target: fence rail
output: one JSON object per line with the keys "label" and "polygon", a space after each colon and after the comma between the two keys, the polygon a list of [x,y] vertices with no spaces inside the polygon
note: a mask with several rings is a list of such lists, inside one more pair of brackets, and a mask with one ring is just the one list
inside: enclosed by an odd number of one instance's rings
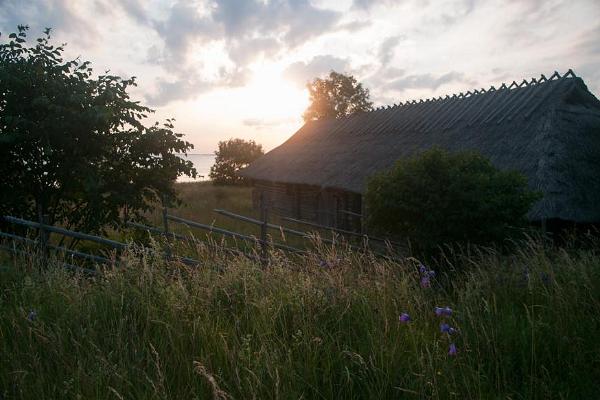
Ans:
{"label": "fence rail", "polygon": [[168,214],[167,215],[168,219],[188,226],[201,229],[242,240],[261,244],[272,245],[279,249],[297,253],[303,253],[306,251],[278,243],[271,243],[266,240],[262,240],[255,237],[235,232],[209,225],[189,220]]}
{"label": "fence rail", "polygon": [[[214,212],[235,219],[257,225],[266,225],[268,228],[278,230],[278,231],[294,235],[305,238],[311,238],[310,233],[296,230],[283,226],[270,223],[266,223],[262,221],[249,217],[248,217],[224,210],[220,209],[214,209]],[[334,241],[327,239],[323,238],[322,241],[328,243],[334,244]]]}
{"label": "fence rail", "polygon": [[[67,248],[46,243],[46,246],[51,249],[73,256],[83,258],[100,263],[110,263],[109,259],[105,257],[94,255],[89,254],[70,249]],[[0,231],[0,237],[15,240],[35,246],[39,246],[40,243],[36,240],[31,239],[24,237]]]}
{"label": "fence rail", "polygon": [[10,216],[5,216],[4,220],[11,223],[28,227],[28,228],[32,228],[60,234],[66,236],[82,240],[86,240],[110,246],[121,250],[127,248],[126,244],[116,241],[84,233],[82,233],[54,226],[26,220]]}
{"label": "fence rail", "polygon": [[361,233],[347,230],[339,228],[328,226],[320,224],[310,221],[303,220],[290,217],[282,217],[283,220],[303,225],[309,226],[323,230],[333,231],[342,235],[347,235],[361,238],[370,241],[374,241],[382,243],[388,243],[395,246],[401,246],[400,243],[395,242],[389,239],[372,236],[365,233]]}
{"label": "fence rail", "polygon": [[[8,222],[26,227],[40,230],[41,233],[46,232],[51,232],[60,234],[65,236],[94,242],[110,246],[115,249],[120,250],[128,249],[128,245],[114,240],[57,227],[10,216],[6,216],[2,218]],[[48,243],[48,238],[41,234],[40,237],[45,237],[45,240],[35,240],[21,236],[4,232],[0,232],[0,237],[32,245],[41,247],[43,262],[45,262],[47,257],[46,250],[50,249],[61,252],[65,254],[95,262],[98,264],[113,264],[112,260],[105,257],[90,254],[53,245]],[[173,259],[188,265],[198,265],[202,263],[191,258],[179,256],[175,256],[171,257],[170,254],[166,254],[168,258]],[[86,268],[66,263],[61,264],[70,269],[78,269],[87,272],[95,272],[97,271]],[[22,254],[31,254],[28,252],[4,245],[0,245],[2,249]]]}
{"label": "fence rail", "polygon": [[[267,233],[268,229],[278,230],[283,234],[288,234],[311,240],[315,238],[314,233],[299,230],[268,222],[269,211],[263,196],[261,196],[261,217],[258,219],[238,214],[222,209],[213,209],[217,214],[260,227],[260,237],[253,236],[198,222],[170,214],[165,199],[163,199],[162,216],[162,229],[127,220],[126,225],[136,229],[144,230],[151,234],[160,235],[167,239],[164,255],[167,260],[175,260],[188,265],[199,266],[201,262],[192,258],[172,254],[172,240],[183,241],[191,243],[199,243],[197,237],[180,234],[169,228],[169,221],[181,224],[245,242],[260,246],[260,258],[254,250],[251,254],[237,247],[232,248],[222,243],[219,248],[232,254],[248,256],[255,260],[258,256],[262,263],[268,263],[268,249],[273,248],[296,254],[306,254],[307,250],[276,242]],[[89,241],[108,246],[119,251],[126,250],[130,245],[115,240],[50,225],[46,223],[45,216],[40,216],[40,223],[10,216],[5,216],[0,218],[7,222],[39,231],[37,240],[0,231],[0,238],[9,239],[38,247],[41,251],[42,263],[46,262],[48,249],[99,264],[114,265],[118,262],[105,257],[54,245],[49,242],[49,233],[54,233],[81,240]],[[338,233],[343,236],[357,237],[363,240],[361,247],[345,242],[345,245],[352,249],[360,251],[368,249],[368,241],[375,241],[383,243],[388,246],[392,244],[399,245],[386,239],[377,238],[361,233],[319,224],[314,222],[283,216],[281,220]],[[319,238],[320,242],[333,245],[340,243],[334,239]],[[63,263],[68,269],[83,269],[87,271],[94,271],[71,264]],[[6,246],[0,243],[0,248],[17,252],[23,252],[14,247]],[[373,254],[385,257],[394,257],[392,253],[383,254],[370,248]],[[347,214],[357,217],[363,217],[357,213],[347,212]]]}

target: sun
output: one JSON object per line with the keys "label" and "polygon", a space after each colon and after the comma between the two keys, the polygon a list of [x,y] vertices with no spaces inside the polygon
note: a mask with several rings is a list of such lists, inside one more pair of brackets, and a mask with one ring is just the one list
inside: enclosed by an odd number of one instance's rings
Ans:
{"label": "sun", "polygon": [[267,68],[265,67],[255,71],[251,80],[245,87],[243,91],[247,101],[248,111],[252,113],[257,118],[291,118],[300,117],[309,104],[308,94],[307,90],[283,78],[281,72],[274,68]]}

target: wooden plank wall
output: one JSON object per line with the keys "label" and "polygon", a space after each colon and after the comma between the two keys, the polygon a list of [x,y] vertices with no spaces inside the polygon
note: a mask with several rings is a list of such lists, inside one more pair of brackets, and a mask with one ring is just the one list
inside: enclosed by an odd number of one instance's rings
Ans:
{"label": "wooden plank wall", "polygon": [[260,193],[264,192],[265,198],[271,211],[279,215],[315,222],[324,225],[347,229],[360,231],[361,224],[359,219],[336,211],[341,210],[351,211],[360,214],[362,201],[360,194],[334,189],[324,189],[314,186],[256,181],[254,185],[253,196],[253,205],[255,209],[260,209]]}

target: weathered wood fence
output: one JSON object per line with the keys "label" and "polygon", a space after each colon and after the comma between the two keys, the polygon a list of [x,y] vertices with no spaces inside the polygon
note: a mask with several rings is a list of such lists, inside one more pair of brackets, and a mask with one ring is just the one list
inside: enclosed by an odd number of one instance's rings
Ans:
{"label": "weathered wood fence", "polygon": [[[310,247],[318,242],[333,246],[342,244],[355,251],[369,251],[379,256],[388,257],[395,257],[391,248],[400,246],[386,239],[371,237],[365,234],[322,225],[312,222],[282,216],[281,220],[312,228],[312,231],[305,231],[269,222],[269,208],[261,195],[260,220],[221,209],[214,209],[214,213],[259,227],[260,235],[254,236],[237,232],[172,215],[167,207],[167,202],[163,200],[162,213],[162,228],[127,220],[126,225],[132,228],[144,231],[151,235],[157,235],[165,239],[164,254],[165,259],[173,260],[192,266],[201,265],[200,261],[187,257],[172,254],[177,249],[176,242],[196,243],[210,243],[231,254],[242,255],[259,260],[264,264],[268,263],[271,248],[291,254],[302,255],[310,251]],[[5,222],[38,231],[36,239],[0,231],[0,239],[4,239],[4,244],[0,243],[0,248],[16,253],[35,254],[41,258],[42,266],[48,260],[50,250],[71,258],[87,261],[93,268],[82,267],[72,263],[63,262],[64,266],[70,269],[78,269],[90,273],[95,273],[98,266],[105,265],[114,267],[118,265],[116,253],[125,251],[130,245],[115,240],[50,225],[43,216],[36,222],[10,216],[1,217]],[[56,234],[84,241],[89,241],[105,246],[114,252],[112,257],[92,254],[52,244],[49,234]],[[284,239],[286,234],[301,238],[310,244],[307,248],[300,248],[275,241],[269,230],[277,230]],[[185,235],[174,231],[172,223],[184,225],[191,229],[199,229],[208,233],[207,241],[200,240],[192,234]],[[235,247],[229,246],[222,241],[218,244],[211,240],[213,234],[235,240]],[[321,236],[318,231],[331,233],[331,238]],[[237,240],[245,244],[243,248],[239,248]],[[350,243],[351,238],[361,243]],[[17,247],[17,243],[30,247]],[[7,245],[6,242],[12,242],[12,246]]]}

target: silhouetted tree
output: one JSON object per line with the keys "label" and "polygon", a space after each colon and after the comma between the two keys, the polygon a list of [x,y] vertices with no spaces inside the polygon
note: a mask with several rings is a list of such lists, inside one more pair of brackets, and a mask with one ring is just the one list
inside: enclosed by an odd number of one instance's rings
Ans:
{"label": "silhouetted tree", "polygon": [[241,169],[245,167],[264,154],[261,144],[257,144],[252,140],[248,141],[237,138],[224,141],[220,141],[218,145],[218,150],[214,152],[216,156],[215,163],[211,168],[209,175],[214,184],[237,184],[241,183],[245,180],[236,173]]}
{"label": "silhouetted tree", "polygon": [[191,162],[181,159],[175,153],[184,153],[194,146],[180,139],[182,135],[174,132],[172,121],[168,119],[165,124],[144,125],[144,120],[152,110],[130,99],[128,89],[136,84],[134,78],[124,79],[107,73],[94,78],[89,62],[63,60],[63,46],[56,47],[50,43],[50,29],[30,47],[26,42],[27,27],[19,26],[18,33],[10,33],[8,42],[0,45],[0,214],[13,214],[36,220],[40,214],[49,214],[49,222],[88,232],[101,231],[109,225],[118,226],[120,213],[126,205],[131,218],[139,218],[163,195],[175,198],[174,181],[180,175],[196,176]]}
{"label": "silhouetted tree", "polygon": [[243,183],[244,179],[236,173],[241,169],[247,166],[253,161],[264,154],[261,144],[256,144],[255,140],[234,139],[224,140],[219,142],[219,148],[215,153],[216,156],[214,165],[210,169],[210,179],[217,185]]}
{"label": "silhouetted tree", "polygon": [[328,78],[324,79],[318,78],[307,84],[311,103],[303,115],[305,121],[317,120],[324,118],[337,118],[359,112],[369,111],[372,110],[372,102],[369,101],[369,90],[363,87],[361,83],[358,83],[354,77],[331,71]]}

